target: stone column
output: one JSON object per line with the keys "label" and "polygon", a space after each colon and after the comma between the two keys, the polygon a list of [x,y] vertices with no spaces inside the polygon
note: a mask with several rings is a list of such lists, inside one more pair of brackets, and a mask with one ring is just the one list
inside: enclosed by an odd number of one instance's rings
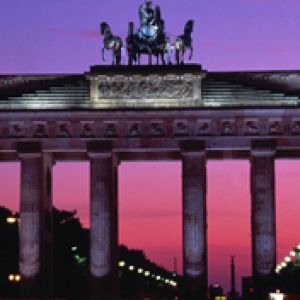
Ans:
{"label": "stone column", "polygon": [[184,274],[186,285],[186,295],[187,299],[207,299],[207,241],[206,206],[206,156],[205,151],[198,150],[200,151],[191,150],[182,152],[183,197],[183,262]]}
{"label": "stone column", "polygon": [[115,197],[115,179],[112,152],[89,152],[90,162],[90,198],[91,196],[90,209],[91,224],[90,233],[90,264],[91,286],[91,295],[90,299],[94,299],[113,300],[118,299],[117,276],[117,249],[118,245],[117,236],[117,205]]}
{"label": "stone column", "polygon": [[251,206],[252,244],[252,269],[256,295],[261,299],[265,298],[268,290],[272,284],[272,276],[274,273],[276,262],[276,235],[275,212],[274,170],[274,159],[275,151],[273,147],[267,145],[265,146],[252,148],[251,155],[251,193],[252,199]]}
{"label": "stone column", "polygon": [[21,284],[21,293],[23,297],[32,297],[49,298],[52,294],[52,183],[52,158],[50,154],[43,153],[39,151],[34,151],[31,146],[25,143],[19,147],[19,155],[21,162],[21,192],[20,215],[19,242],[19,269],[22,277]]}

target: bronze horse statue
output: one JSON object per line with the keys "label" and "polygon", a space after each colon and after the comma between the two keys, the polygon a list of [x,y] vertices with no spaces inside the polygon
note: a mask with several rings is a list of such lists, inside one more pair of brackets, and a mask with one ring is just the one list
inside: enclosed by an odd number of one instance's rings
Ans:
{"label": "bronze horse statue", "polygon": [[103,37],[102,60],[105,61],[104,52],[106,50],[111,50],[112,52],[112,64],[115,65],[120,65],[121,63],[121,56],[123,43],[121,37],[113,35],[111,30],[109,26],[106,22],[102,22],[100,25],[100,30],[101,34]]}
{"label": "bronze horse statue", "polygon": [[189,20],[185,25],[184,30],[184,34],[177,37],[175,43],[175,55],[176,63],[179,64],[184,64],[184,56],[187,49],[191,50],[190,51],[189,60],[191,60],[193,55],[193,48],[192,37],[191,37],[193,30],[194,22],[193,20]]}

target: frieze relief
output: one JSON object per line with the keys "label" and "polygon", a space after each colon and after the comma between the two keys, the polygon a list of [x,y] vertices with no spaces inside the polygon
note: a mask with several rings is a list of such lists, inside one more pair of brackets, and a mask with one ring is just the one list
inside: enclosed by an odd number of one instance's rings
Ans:
{"label": "frieze relief", "polygon": [[135,78],[133,77],[125,78],[117,80],[112,80],[108,78],[105,80],[100,80],[98,83],[98,88],[97,95],[98,99],[194,99],[194,81],[191,79],[168,79],[161,77],[148,77]]}
{"label": "frieze relief", "polygon": [[283,123],[281,119],[269,119],[268,122],[268,134],[271,135],[282,135],[284,130]]}
{"label": "frieze relief", "polygon": [[164,137],[166,134],[166,130],[165,123],[162,121],[153,121],[148,125],[150,126],[149,133],[150,137]]}
{"label": "frieze relief", "polygon": [[259,135],[259,123],[258,119],[246,119],[244,122],[244,134],[247,135]]}
{"label": "frieze relief", "polygon": [[27,130],[26,130],[24,122],[11,122],[9,125],[9,137],[14,138],[24,138],[26,136]]}
{"label": "frieze relief", "polygon": [[192,136],[198,137],[213,136],[247,136],[251,137],[256,136],[300,136],[300,118],[283,119],[277,118],[273,118],[267,119],[263,118],[225,119],[215,119],[211,118],[199,119],[192,119],[148,119],[126,120],[72,121],[9,121],[8,123],[2,122],[0,130],[0,138],[7,138],[17,139],[26,138],[34,138],[38,139],[49,138],[145,138],[158,138],[171,137],[180,138]]}
{"label": "frieze relief", "polygon": [[95,126],[94,122],[81,122],[81,130],[80,137],[83,138],[94,138],[95,136]]}
{"label": "frieze relief", "polygon": [[234,135],[236,133],[235,122],[234,120],[221,120],[220,124],[221,130],[221,134],[224,135]]}
{"label": "frieze relief", "polygon": [[72,127],[70,122],[58,122],[56,128],[56,137],[59,138],[71,138],[72,136]]}
{"label": "frieze relief", "polygon": [[212,133],[212,124],[211,120],[199,120],[197,121],[196,130],[196,135],[200,136],[204,136],[211,135]]}
{"label": "frieze relief", "polygon": [[296,119],[292,120],[292,122],[290,128],[292,134],[295,135],[300,135],[300,119],[298,119],[294,120]]}

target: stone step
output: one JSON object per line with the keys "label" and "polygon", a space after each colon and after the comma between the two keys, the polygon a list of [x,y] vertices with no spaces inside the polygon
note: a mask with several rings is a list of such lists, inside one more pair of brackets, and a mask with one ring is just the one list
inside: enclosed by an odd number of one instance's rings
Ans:
{"label": "stone step", "polygon": [[267,91],[263,92],[251,91],[228,91],[224,92],[214,91],[208,91],[204,90],[203,92],[202,90],[202,94],[211,95],[259,95],[263,96],[276,95],[284,96],[284,94],[276,93],[272,93]]}
{"label": "stone step", "polygon": [[33,95],[32,94],[28,95],[29,94],[23,94],[22,96],[28,97],[26,96],[34,97],[36,96],[41,97],[45,96],[46,97],[71,97],[76,96],[74,97],[83,96],[89,96],[89,93],[37,93]]}
{"label": "stone step", "polygon": [[[279,95],[271,95],[265,96],[252,94],[246,95],[245,94],[241,95],[234,95],[236,94],[228,95],[222,95],[217,94],[215,95],[211,94],[205,95],[205,94],[201,96],[204,97],[211,98],[209,97],[218,98],[229,98],[227,99],[233,98],[237,98],[247,100],[247,98],[251,98],[268,99],[285,99],[286,97]],[[296,97],[291,97],[296,99],[298,98]]]}
{"label": "stone step", "polygon": [[74,87],[70,88],[62,87],[50,87],[50,89],[48,90],[53,91],[62,91],[66,92],[71,91],[88,91],[91,89],[88,87]]}
{"label": "stone step", "polygon": [[48,97],[10,97],[9,100],[12,101],[41,101],[49,101],[53,102],[58,101],[58,102],[80,101],[88,101],[91,99],[88,97],[52,97],[54,98]]}

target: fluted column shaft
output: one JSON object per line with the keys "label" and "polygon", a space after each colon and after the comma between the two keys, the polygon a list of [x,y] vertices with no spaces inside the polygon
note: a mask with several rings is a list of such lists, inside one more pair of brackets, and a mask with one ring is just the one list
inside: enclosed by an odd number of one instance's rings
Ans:
{"label": "fluted column shaft", "polygon": [[274,170],[274,156],[275,152],[271,149],[252,149],[251,156],[251,197],[252,195],[251,208],[252,238],[252,270],[257,292],[259,297],[264,297],[264,289],[267,289],[271,281],[274,271],[276,263],[276,220],[275,211]]}
{"label": "fluted column shaft", "polygon": [[116,220],[117,212],[117,208],[115,196],[115,180],[112,153],[89,153],[90,161],[90,216],[91,220],[90,243],[90,263],[91,285],[91,299],[107,299],[111,300],[118,299],[117,280],[117,264],[116,260],[117,254],[117,224]]}
{"label": "fluted column shaft", "polygon": [[19,153],[21,161],[21,192],[20,215],[19,242],[19,269],[22,277],[21,284],[21,292],[23,297],[51,297],[52,291],[52,196],[52,158],[50,154],[38,152],[28,153]]}
{"label": "fluted column shaft", "polygon": [[182,152],[182,165],[183,187],[183,254],[184,274],[186,282],[186,291],[188,299],[207,299],[207,241],[206,208],[206,156],[204,151]]}

